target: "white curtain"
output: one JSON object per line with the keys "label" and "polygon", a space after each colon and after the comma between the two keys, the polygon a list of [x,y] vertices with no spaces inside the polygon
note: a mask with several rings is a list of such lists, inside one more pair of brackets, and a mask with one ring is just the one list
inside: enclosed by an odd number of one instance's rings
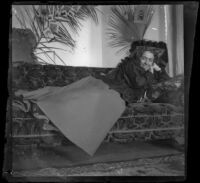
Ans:
{"label": "white curtain", "polygon": [[183,38],[184,34],[183,29],[183,5],[166,5],[164,6],[165,14],[165,22],[166,36],[166,40],[168,48],[169,63],[167,68],[168,72],[171,77],[184,73],[184,42]]}

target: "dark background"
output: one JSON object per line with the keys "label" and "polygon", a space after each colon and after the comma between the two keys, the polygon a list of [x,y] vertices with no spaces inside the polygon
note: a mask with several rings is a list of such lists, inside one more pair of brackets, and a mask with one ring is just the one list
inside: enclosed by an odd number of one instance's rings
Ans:
{"label": "dark background", "polygon": [[[187,176],[185,180],[192,181],[199,177],[197,170],[199,169],[197,165],[199,165],[197,162],[198,154],[194,154],[197,152],[199,141],[199,137],[198,133],[199,129],[197,126],[199,122],[199,118],[197,115],[199,112],[200,107],[197,106],[200,105],[197,100],[199,97],[199,78],[200,72],[199,61],[199,17],[198,8],[199,4],[197,0],[192,2],[188,1],[183,2],[181,1],[171,2],[173,1],[153,1],[155,2],[147,1],[139,1],[141,3],[166,4],[170,4],[174,3],[179,4],[184,4],[184,55],[185,65],[184,63],[185,71],[185,104],[186,130],[190,131],[186,135],[186,163]],[[6,5],[1,4],[1,26],[0,28],[1,32],[1,46],[4,50],[1,50],[1,75],[2,73],[1,82],[1,111],[4,113],[1,117],[1,127],[2,133],[0,133],[2,138],[1,147],[2,156],[1,160],[2,168],[4,159],[5,161],[4,152],[4,146],[6,142],[5,135],[6,108],[7,104],[8,94],[8,83],[9,79],[8,75],[9,61],[9,47],[8,43],[9,37],[9,32],[11,20],[11,3],[14,2],[10,2]],[[77,181],[86,182],[92,181],[93,182],[117,182],[121,181],[126,182],[140,181],[145,180],[154,182],[159,180],[174,181],[180,177],[124,177],[103,177],[99,178],[89,177],[81,178],[83,177],[77,177],[77,178],[61,180],[60,181],[68,181],[73,182]],[[91,3],[88,1],[84,3],[90,4],[94,3],[99,4],[105,4],[105,2],[101,1],[92,1]],[[118,1],[108,1],[106,4],[122,4],[122,2]],[[136,4],[138,1],[136,2],[123,1],[123,3],[130,4]],[[11,181],[13,182],[20,181],[16,179]],[[194,146],[193,151],[192,148],[192,144]],[[8,158],[12,156],[9,154]],[[183,181],[183,179],[178,179]],[[5,175],[4,178],[5,181]]]}

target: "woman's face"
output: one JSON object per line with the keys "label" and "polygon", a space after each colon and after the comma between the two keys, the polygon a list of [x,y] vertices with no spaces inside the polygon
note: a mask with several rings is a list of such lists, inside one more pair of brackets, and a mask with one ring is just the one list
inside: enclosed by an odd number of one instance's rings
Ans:
{"label": "woman's face", "polygon": [[145,51],[142,55],[140,59],[141,62],[140,63],[142,68],[146,69],[144,70],[149,70],[153,64],[154,58],[154,57],[153,53],[149,51]]}

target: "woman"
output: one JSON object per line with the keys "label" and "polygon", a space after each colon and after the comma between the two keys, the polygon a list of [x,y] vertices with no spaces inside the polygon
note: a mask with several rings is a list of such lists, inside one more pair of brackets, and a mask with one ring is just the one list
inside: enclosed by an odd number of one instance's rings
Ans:
{"label": "woman", "polygon": [[166,54],[166,50],[162,46],[166,44],[162,42],[161,42],[156,46],[161,46],[161,48],[155,47],[155,46],[154,42],[148,41],[150,42],[139,41],[141,42],[134,42],[130,50],[130,56],[123,59],[121,63],[117,66],[115,73],[115,79],[120,80],[126,83],[133,91],[133,96],[134,100],[132,101],[139,102],[143,101],[147,99],[153,100],[158,97],[158,92],[152,92],[152,86],[160,82],[166,81],[167,80],[171,78],[168,75],[165,70],[166,63],[167,61],[164,62],[162,56]]}

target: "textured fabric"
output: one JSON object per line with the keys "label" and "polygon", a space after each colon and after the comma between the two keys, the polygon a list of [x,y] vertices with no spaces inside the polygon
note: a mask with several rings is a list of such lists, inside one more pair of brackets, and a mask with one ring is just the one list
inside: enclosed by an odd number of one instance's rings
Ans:
{"label": "textured fabric", "polygon": [[[12,112],[7,115],[12,117],[12,122],[13,136],[18,136],[18,138],[13,138],[14,144],[23,144],[30,145],[41,144],[45,145],[48,144],[53,146],[61,143],[66,140],[59,131],[47,130],[43,127],[48,122],[52,127],[56,128],[53,124],[40,109],[37,104],[27,100],[23,100],[23,98],[15,96],[15,92],[19,90],[33,91],[45,87],[51,86],[51,88],[60,86],[61,87],[68,85],[90,75],[103,81],[112,89],[120,93],[122,99],[128,103],[134,103],[136,100],[136,90],[131,89],[129,86],[122,81],[118,80],[114,77],[116,70],[111,68],[74,67],[67,66],[41,65],[22,63],[17,66],[12,68],[12,90],[10,91],[12,96]],[[184,137],[184,129],[180,130],[177,128],[182,128],[184,125],[184,101],[183,99],[180,106],[179,97],[175,97],[180,94],[184,100],[184,78],[181,76],[158,84],[153,87],[153,90],[160,92],[168,93],[168,91],[172,91],[171,99],[169,102],[169,97],[161,98],[155,103],[137,103],[126,106],[126,109],[119,120],[114,124],[112,132],[108,134],[105,140],[108,142],[112,141],[119,142],[127,142],[131,141],[161,139],[172,138],[180,135]],[[127,133],[128,130],[139,130],[128,133]],[[174,103],[174,105],[170,105],[169,103]],[[113,133],[113,130],[119,133]]]}
{"label": "textured fabric", "polygon": [[70,85],[63,87],[49,87],[30,92],[22,92],[18,91],[15,95],[23,95],[25,99],[30,99],[35,100],[38,105],[47,116],[64,135],[78,146],[85,150],[88,154],[93,155],[101,143],[104,139],[108,132],[117,120],[121,115],[125,109],[125,105],[124,101],[120,98],[119,94],[113,90],[109,90],[108,86],[100,80],[94,78],[90,76],[82,79]]}
{"label": "textured fabric", "polygon": [[116,69],[116,75],[128,85],[128,87],[134,90],[134,94],[137,102],[140,98],[144,96],[145,91],[147,91],[147,94],[150,99],[151,97],[151,95],[152,85],[158,84],[157,83],[165,81],[169,79],[169,77],[166,72],[163,68],[159,71],[154,71],[154,73],[149,72],[151,71],[146,71],[140,66],[140,62],[138,58],[133,58],[127,57],[121,61],[118,65]]}
{"label": "textured fabric", "polygon": [[90,165],[84,166],[80,166],[69,168],[55,168],[51,167],[43,169],[35,170],[13,171],[13,176],[20,177],[34,177],[32,176],[39,177],[47,177],[56,176],[62,177],[69,176],[185,176],[184,164],[185,166],[185,156],[181,153],[182,154],[149,158],[145,158],[139,159],[132,161],[117,162],[109,163],[98,163]]}
{"label": "textured fabric", "polygon": [[[12,68],[12,94],[14,98],[14,92],[19,89],[31,91],[48,86],[64,86],[70,84],[83,78],[90,75],[105,82],[111,88],[115,90],[120,93],[122,97],[126,102],[131,103],[135,102],[143,96],[144,92],[142,88],[132,88],[121,79],[122,78],[119,73],[125,73],[120,71],[122,70],[120,69],[103,68],[81,67],[60,66],[46,65],[40,65],[34,64],[22,63],[17,66]],[[176,92],[178,87],[175,84],[176,81],[171,81],[172,84],[168,85],[163,83],[159,84],[159,90],[165,90],[164,92],[165,94],[168,90],[172,91],[172,90]],[[182,76],[180,79],[178,77],[179,83],[183,83],[184,80]],[[156,101],[156,103],[164,103],[161,99],[160,101]],[[165,102],[168,103],[173,102],[173,100]],[[183,94],[184,90],[182,88],[181,93]],[[119,79],[115,78],[119,76]],[[131,70],[129,73],[131,74]],[[165,99],[168,100],[168,98]]]}
{"label": "textured fabric", "polygon": [[[138,103],[133,105],[128,106],[122,115],[113,126],[104,140],[104,141],[109,142],[113,141],[119,143],[123,142],[128,142],[145,140],[164,139],[171,138],[184,135],[184,121],[183,108],[179,108],[172,105],[166,104],[152,104]],[[51,145],[55,145],[65,141],[66,139],[61,134],[59,130],[54,125],[46,116],[40,109],[37,104],[29,102],[29,104],[24,102],[18,103],[21,105],[19,106],[13,106],[13,116],[12,120],[13,124],[13,136],[21,136],[21,138],[14,138],[15,144],[29,144],[27,143],[36,144],[42,144],[47,143],[47,139],[49,139],[49,143],[52,142]],[[28,112],[23,111],[26,107],[24,106],[27,104],[31,106],[27,111]],[[29,136],[34,138],[25,138]],[[50,136],[44,136],[45,134]]]}

